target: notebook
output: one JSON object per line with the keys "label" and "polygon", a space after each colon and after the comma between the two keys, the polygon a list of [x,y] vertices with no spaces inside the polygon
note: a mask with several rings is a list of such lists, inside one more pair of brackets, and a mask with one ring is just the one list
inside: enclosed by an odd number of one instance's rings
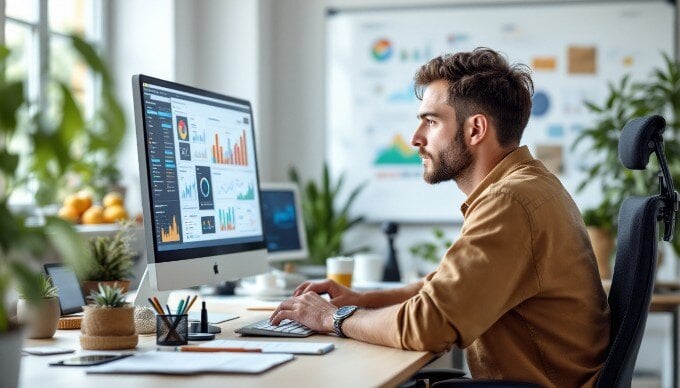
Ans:
{"label": "notebook", "polygon": [[262,353],[290,353],[295,354],[318,355],[326,354],[334,349],[334,343],[329,343],[294,341],[255,341],[233,340],[216,340],[204,343],[198,346],[204,347],[231,348],[261,349]]}
{"label": "notebook", "polygon": [[295,359],[292,354],[233,353],[207,353],[151,351],[151,352],[140,353],[122,359],[98,366],[94,366],[87,369],[87,374],[155,374],[184,375],[206,373],[233,373],[256,374],[264,372],[271,368]]}

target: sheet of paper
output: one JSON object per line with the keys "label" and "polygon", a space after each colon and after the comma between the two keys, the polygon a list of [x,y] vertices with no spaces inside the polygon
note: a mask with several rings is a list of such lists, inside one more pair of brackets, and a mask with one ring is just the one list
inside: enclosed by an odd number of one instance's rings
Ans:
{"label": "sheet of paper", "polygon": [[239,373],[254,374],[261,373],[277,365],[293,360],[294,356],[290,354],[265,354],[243,353],[207,353],[153,351],[138,354],[123,359],[98,366],[94,366],[87,369],[87,374],[139,373],[170,374],[174,375],[208,373]]}
{"label": "sheet of paper", "polygon": [[263,353],[282,353],[305,354],[324,354],[329,352],[334,349],[333,343],[306,342],[300,341],[255,341],[233,340],[214,340],[198,346],[205,347],[230,348],[261,349]]}

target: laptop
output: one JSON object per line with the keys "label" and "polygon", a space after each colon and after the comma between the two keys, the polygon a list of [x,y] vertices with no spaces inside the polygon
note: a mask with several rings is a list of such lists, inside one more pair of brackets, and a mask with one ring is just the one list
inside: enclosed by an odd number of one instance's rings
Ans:
{"label": "laptop", "polygon": [[59,303],[62,316],[71,316],[82,315],[83,307],[86,303],[79,282],[75,273],[72,268],[61,263],[51,263],[43,265],[46,273],[50,278],[53,286],[57,288]]}

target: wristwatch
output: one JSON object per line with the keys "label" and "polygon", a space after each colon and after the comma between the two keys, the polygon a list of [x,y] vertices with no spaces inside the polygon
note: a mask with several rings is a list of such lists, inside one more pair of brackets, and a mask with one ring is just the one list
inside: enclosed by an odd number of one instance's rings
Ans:
{"label": "wristwatch", "polygon": [[339,308],[335,311],[333,315],[334,323],[334,330],[335,334],[343,338],[347,338],[342,331],[341,327],[344,320],[350,317],[359,307],[354,305],[350,305],[348,306],[343,306]]}

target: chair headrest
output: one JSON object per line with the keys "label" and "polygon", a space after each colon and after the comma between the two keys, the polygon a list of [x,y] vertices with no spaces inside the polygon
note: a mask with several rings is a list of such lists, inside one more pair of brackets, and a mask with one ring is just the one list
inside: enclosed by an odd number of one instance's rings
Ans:
{"label": "chair headrest", "polygon": [[648,164],[649,156],[654,150],[654,145],[652,139],[656,136],[662,134],[666,126],[666,121],[662,116],[656,115],[634,119],[628,122],[623,129],[618,144],[618,153],[620,161],[626,168],[636,170],[644,170]]}

